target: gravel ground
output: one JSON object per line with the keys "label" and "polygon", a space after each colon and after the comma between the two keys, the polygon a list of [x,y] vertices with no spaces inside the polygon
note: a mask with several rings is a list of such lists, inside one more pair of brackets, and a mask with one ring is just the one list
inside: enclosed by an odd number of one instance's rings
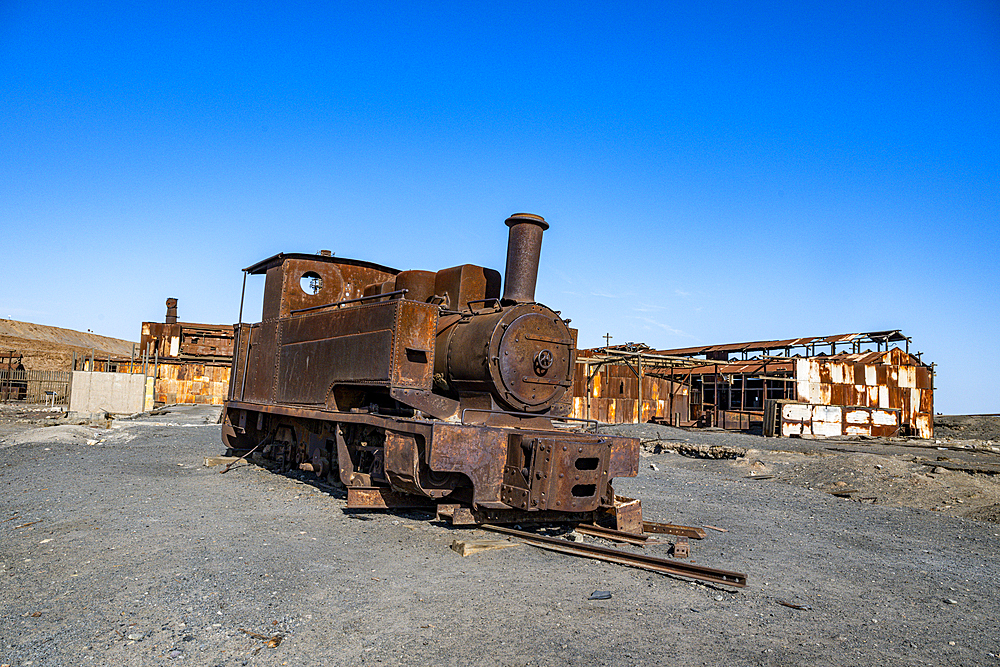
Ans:
{"label": "gravel ground", "polygon": [[[1000,664],[1000,595],[993,584],[999,577],[1000,525],[918,508],[846,499],[778,478],[758,479],[774,457],[826,460],[826,454],[767,450],[763,438],[716,432],[656,431],[661,447],[648,446],[639,477],[616,483],[619,493],[640,498],[649,520],[721,527],[690,546],[694,563],[746,572],[750,585],[736,591],[521,546],[462,557],[449,548],[454,539],[496,539],[483,531],[447,528],[418,513],[345,513],[343,497],[296,477],[278,475],[247,463],[224,475],[203,466],[203,457],[222,454],[216,409],[177,405],[164,414],[114,422],[112,429],[21,423],[0,428],[0,659],[2,665],[227,665],[628,665],[967,665]],[[670,439],[748,450],[738,459],[702,459],[679,455],[664,446]],[[831,462],[870,455],[892,466],[894,455],[840,453]],[[587,601],[594,590],[612,591],[610,600]]]}

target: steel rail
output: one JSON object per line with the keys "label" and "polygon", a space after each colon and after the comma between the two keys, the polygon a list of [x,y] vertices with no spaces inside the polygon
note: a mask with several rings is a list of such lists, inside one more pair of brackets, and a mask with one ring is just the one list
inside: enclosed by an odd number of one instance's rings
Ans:
{"label": "steel rail", "polygon": [[660,523],[643,521],[643,530],[645,533],[666,534],[687,537],[695,539],[703,539],[707,536],[704,529],[697,527]]}
{"label": "steel rail", "polygon": [[613,541],[622,542],[639,546],[644,546],[647,544],[656,544],[660,543],[657,538],[644,535],[638,535],[597,525],[585,524],[581,524],[576,526],[575,530],[579,533]]}
{"label": "steel rail", "polygon": [[641,554],[634,554],[604,547],[574,543],[561,539],[547,537],[490,524],[480,524],[480,528],[514,536],[534,546],[577,556],[590,558],[651,571],[702,581],[741,588],[746,586],[746,574],[710,568]]}

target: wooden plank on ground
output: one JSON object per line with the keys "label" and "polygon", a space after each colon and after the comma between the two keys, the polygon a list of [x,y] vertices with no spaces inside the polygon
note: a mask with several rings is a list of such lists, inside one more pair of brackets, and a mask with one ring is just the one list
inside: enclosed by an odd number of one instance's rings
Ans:
{"label": "wooden plank on ground", "polygon": [[238,460],[239,457],[220,456],[216,457],[206,457],[204,460],[204,467],[212,467],[220,465],[227,465]]}
{"label": "wooden plank on ground", "polygon": [[519,546],[519,543],[506,540],[454,540],[451,545],[451,549],[455,551],[464,557],[485,551]]}

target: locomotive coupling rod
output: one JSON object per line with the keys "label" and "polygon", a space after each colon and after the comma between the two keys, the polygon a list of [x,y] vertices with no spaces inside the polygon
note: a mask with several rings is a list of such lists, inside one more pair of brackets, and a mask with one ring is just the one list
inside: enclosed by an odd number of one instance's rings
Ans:
{"label": "locomotive coupling rod", "polygon": [[635,554],[598,546],[574,543],[561,539],[547,537],[531,533],[489,524],[481,524],[480,528],[515,536],[534,546],[572,555],[600,560],[651,571],[712,583],[741,588],[746,586],[746,574],[710,568],[641,554]]}
{"label": "locomotive coupling rod", "polygon": [[240,461],[244,459],[258,449],[264,443],[263,441],[249,451],[244,454],[236,460],[229,463],[223,469],[219,471],[220,474],[224,474],[229,471],[231,467]]}

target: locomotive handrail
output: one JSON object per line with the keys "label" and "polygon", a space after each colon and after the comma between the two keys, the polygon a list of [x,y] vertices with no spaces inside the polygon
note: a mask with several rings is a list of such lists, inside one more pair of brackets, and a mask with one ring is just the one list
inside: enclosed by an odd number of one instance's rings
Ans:
{"label": "locomotive handrail", "polygon": [[527,417],[542,418],[553,420],[583,422],[593,424],[596,433],[599,422],[598,420],[592,419],[565,417],[553,416],[531,413],[510,411],[472,408],[464,408],[461,413],[461,423],[465,425],[465,412],[474,412],[491,414],[510,415]]}
{"label": "locomotive handrail", "polygon": [[494,309],[498,311],[501,307],[500,302],[500,298],[493,298],[479,299],[473,300],[466,302],[466,306],[468,307],[470,312],[473,312],[472,308],[472,304],[477,303],[487,303],[491,301],[495,303]]}
{"label": "locomotive handrail", "polygon": [[391,292],[364,296],[352,299],[326,304],[291,310],[290,315],[334,306],[339,307],[346,304],[367,301],[385,297],[401,296],[406,294],[410,290],[404,289]]}

